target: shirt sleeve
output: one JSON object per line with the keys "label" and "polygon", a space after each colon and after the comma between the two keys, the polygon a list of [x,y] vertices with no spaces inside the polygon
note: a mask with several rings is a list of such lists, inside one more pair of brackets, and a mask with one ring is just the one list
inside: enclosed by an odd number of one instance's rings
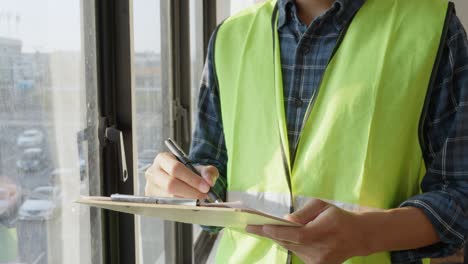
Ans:
{"label": "shirt sleeve", "polygon": [[[198,101],[198,108],[196,118],[197,119],[193,134],[189,157],[195,165],[213,165],[219,170],[219,176],[213,189],[224,201],[226,197],[227,182],[226,175],[226,167],[228,158],[225,144],[222,120],[218,87],[214,65],[214,41],[217,31],[216,29],[211,38],[209,43],[207,56],[200,86]],[[223,228],[202,226],[203,229],[210,232],[218,232]]]}
{"label": "shirt sleeve", "polygon": [[466,242],[468,231],[468,43],[466,33],[459,19],[454,14],[449,26],[448,37],[445,45],[442,60],[436,78],[438,85],[434,88],[429,100],[428,120],[423,120],[423,135],[428,145],[428,153],[424,153],[427,170],[421,185],[422,194],[413,197],[402,203],[401,207],[411,206],[421,209],[431,221],[440,239],[438,243],[430,246],[411,250],[392,252],[392,263],[418,263],[421,258],[437,258],[451,255],[461,248]]}

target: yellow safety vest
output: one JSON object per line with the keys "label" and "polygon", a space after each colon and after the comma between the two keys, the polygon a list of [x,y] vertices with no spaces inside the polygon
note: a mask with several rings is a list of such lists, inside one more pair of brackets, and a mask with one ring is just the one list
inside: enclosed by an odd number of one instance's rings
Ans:
{"label": "yellow safety vest", "polygon": [[[420,192],[420,181],[425,172],[422,148],[426,146],[420,140],[419,121],[425,113],[424,104],[438,52],[442,43],[449,6],[447,0],[367,0],[352,20],[325,72],[315,100],[309,105],[294,160],[290,158],[284,109],[280,50],[277,32],[277,16],[276,1],[269,1],[255,6],[227,19],[220,27],[216,35],[214,61],[220,95],[223,126],[228,157],[227,170],[227,197],[229,201],[242,200],[252,207],[281,217],[293,210],[297,210],[312,198],[321,198],[350,211],[372,208],[386,209],[398,207],[400,203]],[[217,254],[217,263],[287,263],[288,251],[269,240],[246,234],[243,230],[225,229]],[[380,264],[391,263],[389,252],[383,252],[366,257],[356,257],[344,262],[350,264]],[[292,262],[301,263],[297,256],[292,256]]]}

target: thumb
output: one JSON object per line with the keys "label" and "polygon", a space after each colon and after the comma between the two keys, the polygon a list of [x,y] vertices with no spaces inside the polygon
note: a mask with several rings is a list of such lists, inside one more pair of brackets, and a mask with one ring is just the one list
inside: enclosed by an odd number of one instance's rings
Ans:
{"label": "thumb", "polygon": [[331,205],[319,199],[313,199],[308,202],[300,209],[299,210],[285,216],[285,219],[294,222],[304,225],[312,221],[319,215],[327,208]]}
{"label": "thumb", "polygon": [[196,166],[196,168],[200,173],[201,175],[210,186],[214,186],[217,179],[218,179],[219,175],[218,169],[216,167],[209,165],[211,166]]}

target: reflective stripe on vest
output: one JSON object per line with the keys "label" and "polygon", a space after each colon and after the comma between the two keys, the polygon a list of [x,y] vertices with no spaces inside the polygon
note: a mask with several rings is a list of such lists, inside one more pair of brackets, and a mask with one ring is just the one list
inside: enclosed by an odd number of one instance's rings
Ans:
{"label": "reflective stripe on vest", "polygon": [[[289,156],[283,92],[279,42],[275,17],[275,1],[268,1],[244,11],[226,20],[218,31],[215,44],[215,67],[217,75],[225,140],[228,154],[227,175],[229,201],[240,199],[251,207],[280,216],[288,213],[291,207],[296,210],[313,196],[352,210],[364,210],[368,208],[386,209],[395,207],[408,198],[419,193],[419,185],[425,169],[419,138],[418,126],[442,37],[448,6],[447,0],[367,0],[351,23],[340,45],[325,71],[318,93],[309,106],[294,161]],[[269,240],[248,235],[242,230],[226,229],[218,249],[217,263],[286,263],[288,252]],[[349,264],[390,263],[390,253],[384,252],[366,257],[353,258],[345,262]],[[301,263],[294,255],[293,262]]]}
{"label": "reflective stripe on vest", "polygon": [[[284,208],[284,204],[289,204],[289,194],[284,194],[264,192],[250,192],[228,191],[227,196],[229,201],[242,201],[242,203],[250,208],[274,215],[278,217],[283,217],[289,213],[288,208]],[[365,207],[358,204],[353,204],[330,200],[325,199],[320,199],[334,205],[349,212],[360,212],[379,211],[383,209]],[[301,196],[294,196],[294,203],[296,210],[300,209],[308,202],[313,199],[319,199],[321,198]]]}

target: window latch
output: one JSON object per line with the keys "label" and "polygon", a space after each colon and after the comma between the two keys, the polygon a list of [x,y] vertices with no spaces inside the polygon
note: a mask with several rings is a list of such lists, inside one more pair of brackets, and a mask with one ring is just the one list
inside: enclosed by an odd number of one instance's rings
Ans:
{"label": "window latch", "polygon": [[121,173],[121,180],[125,183],[128,179],[128,171],[127,167],[125,149],[123,137],[123,131],[119,130],[114,127],[107,127],[105,131],[105,138],[111,142],[116,143],[117,145],[117,149],[119,157],[119,169]]}

